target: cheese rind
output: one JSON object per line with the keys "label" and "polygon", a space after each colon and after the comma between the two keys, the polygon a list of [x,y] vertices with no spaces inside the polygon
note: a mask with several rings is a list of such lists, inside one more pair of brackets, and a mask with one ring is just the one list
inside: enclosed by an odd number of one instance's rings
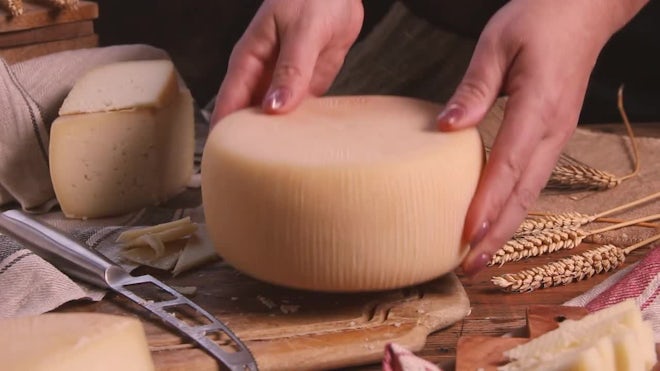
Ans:
{"label": "cheese rind", "polygon": [[92,218],[116,215],[137,210],[145,206],[159,204],[184,190],[193,170],[194,142],[194,123],[192,98],[189,91],[181,90],[175,99],[163,108],[139,108],[119,111],[60,116],[52,125],[49,151],[51,176],[56,196],[65,215],[74,218]]}
{"label": "cheese rind", "polygon": [[88,72],[78,80],[64,101],[59,111],[59,115],[69,115],[83,113],[105,112],[139,108],[161,108],[177,97],[179,90],[176,71],[172,62],[167,60],[143,60],[112,63],[96,68]]}
{"label": "cheese rind", "polygon": [[361,291],[389,289],[420,283],[440,276],[452,270],[459,264],[467,249],[461,240],[464,219],[483,164],[483,149],[481,139],[475,128],[443,134],[433,127],[434,119],[441,107],[427,102],[406,98],[374,97],[338,97],[309,99],[293,112],[285,115],[266,115],[255,109],[249,109],[230,115],[216,125],[207,142],[202,162],[202,191],[205,214],[210,235],[219,254],[238,269],[259,279],[285,286],[322,291]]}
{"label": "cheese rind", "polygon": [[149,371],[154,369],[143,327],[140,321],[133,318],[102,314],[84,313],[51,313],[38,316],[7,319],[0,320],[0,356],[3,371],[102,371]]}

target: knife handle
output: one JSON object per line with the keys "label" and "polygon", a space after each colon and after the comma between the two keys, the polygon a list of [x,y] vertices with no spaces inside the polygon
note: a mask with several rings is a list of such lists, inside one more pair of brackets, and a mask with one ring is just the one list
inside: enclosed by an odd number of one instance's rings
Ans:
{"label": "knife handle", "polygon": [[123,269],[99,253],[83,245],[57,230],[37,220],[20,210],[9,210],[0,213],[0,231],[15,239],[37,255],[54,265],[58,269],[69,275],[102,288],[111,288],[110,283],[129,275]]}

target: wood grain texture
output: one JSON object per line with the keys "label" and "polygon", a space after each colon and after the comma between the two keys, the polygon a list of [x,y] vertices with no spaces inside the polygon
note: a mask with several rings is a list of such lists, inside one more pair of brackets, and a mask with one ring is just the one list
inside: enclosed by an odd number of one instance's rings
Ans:
{"label": "wood grain texture", "polygon": [[[426,284],[406,289],[364,294],[326,294],[285,289],[260,282],[240,274],[223,263],[217,263],[176,279],[177,286],[198,286],[198,294],[191,298],[229,325],[252,351],[261,370],[314,369],[327,369],[379,362],[385,345],[390,342],[396,342],[417,352],[423,348],[428,334],[456,323],[469,313],[469,300],[457,277],[452,274]],[[157,370],[215,370],[218,366],[212,358],[161,326],[157,320],[145,320],[145,328]],[[121,298],[113,296],[108,300],[93,304],[73,304],[61,310],[68,311],[88,311],[129,315],[145,314],[141,309],[131,305]],[[197,321],[198,317],[177,313],[177,317]],[[230,346],[221,340],[219,344]]]}
{"label": "wood grain texture", "polygon": [[76,9],[53,9],[43,5],[28,3],[24,3],[24,13],[20,16],[12,17],[6,12],[0,9],[0,33],[10,32],[36,28],[52,25],[79,21],[96,19],[99,15],[98,6],[95,2],[87,1],[81,1]]}
{"label": "wood grain texture", "polygon": [[49,54],[63,51],[94,47],[98,46],[98,39],[97,35],[93,34],[91,35],[75,38],[21,46],[6,48],[0,48],[0,57],[4,58],[9,64],[15,63],[29,59]]}
{"label": "wood grain texture", "polygon": [[67,23],[37,28],[34,29],[0,33],[0,48],[5,48],[62,40],[70,39],[93,35],[94,33],[93,21],[86,21]]}

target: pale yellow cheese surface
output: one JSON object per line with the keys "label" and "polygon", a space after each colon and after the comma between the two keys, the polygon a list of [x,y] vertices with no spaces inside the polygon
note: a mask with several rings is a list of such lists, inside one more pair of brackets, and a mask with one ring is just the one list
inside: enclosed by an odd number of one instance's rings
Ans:
{"label": "pale yellow cheese surface", "polygon": [[183,191],[193,172],[194,132],[192,98],[188,90],[181,90],[173,101],[161,109],[141,108],[120,111],[61,116],[52,124],[49,152],[51,177],[57,198],[65,215],[75,218],[92,218],[116,215],[137,210],[145,206],[158,204]]}
{"label": "pale yellow cheese surface", "polygon": [[0,320],[0,369],[7,371],[147,371],[154,369],[146,338],[141,322],[134,318],[92,313],[50,313],[32,317],[26,317]]}
{"label": "pale yellow cheese surface", "polygon": [[113,63],[96,68],[83,75],[76,83],[64,101],[59,111],[59,115],[68,115],[82,113],[104,112],[138,108],[158,108],[164,106],[175,97],[178,91],[177,77],[175,68],[171,61],[165,60],[144,60],[142,61],[130,61]]}
{"label": "pale yellow cheese surface", "polygon": [[387,289],[420,283],[440,276],[454,269],[467,251],[460,239],[466,211],[477,184],[484,158],[481,139],[475,128],[452,133],[441,133],[435,128],[434,119],[442,107],[423,101],[397,97],[363,96],[354,97],[310,98],[293,112],[285,115],[267,115],[256,109],[249,109],[230,115],[216,125],[207,142],[202,163],[202,195],[208,230],[219,254],[237,268],[259,279],[286,286],[323,291],[358,291]]}
{"label": "pale yellow cheese surface", "polygon": [[633,300],[628,300],[591,314],[578,321],[568,320],[560,323],[559,328],[504,353],[512,362],[498,369],[502,371],[535,370],[589,370],[646,371],[651,369],[656,362],[656,356],[651,324],[643,320],[640,312]]}

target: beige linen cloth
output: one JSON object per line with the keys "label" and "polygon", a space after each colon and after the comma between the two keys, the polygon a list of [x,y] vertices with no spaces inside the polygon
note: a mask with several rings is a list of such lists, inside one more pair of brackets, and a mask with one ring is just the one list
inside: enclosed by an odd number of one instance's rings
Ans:
{"label": "beige linen cloth", "polygon": [[[118,46],[71,51],[54,54],[11,65],[0,59],[0,205],[5,209],[14,207],[35,212],[46,212],[55,205],[48,167],[49,128],[61,104],[76,80],[88,70],[101,65],[121,61],[169,58],[164,51],[145,45]],[[104,296],[102,291],[74,282],[54,267],[7,237],[0,235],[0,318],[39,314],[53,309],[68,301],[84,298],[99,300]],[[117,250],[112,243],[117,234],[127,227],[158,224],[190,215],[194,221],[203,221],[198,193],[191,189],[166,205],[146,209],[121,217],[88,221],[68,220],[58,211],[38,215],[40,219],[70,234],[79,241],[102,252],[112,259],[118,261]],[[196,126],[197,133],[203,138],[206,132],[203,122],[199,119],[200,124]],[[197,161],[201,155],[202,142],[198,141]],[[121,263],[128,269],[134,269],[135,265]]]}

